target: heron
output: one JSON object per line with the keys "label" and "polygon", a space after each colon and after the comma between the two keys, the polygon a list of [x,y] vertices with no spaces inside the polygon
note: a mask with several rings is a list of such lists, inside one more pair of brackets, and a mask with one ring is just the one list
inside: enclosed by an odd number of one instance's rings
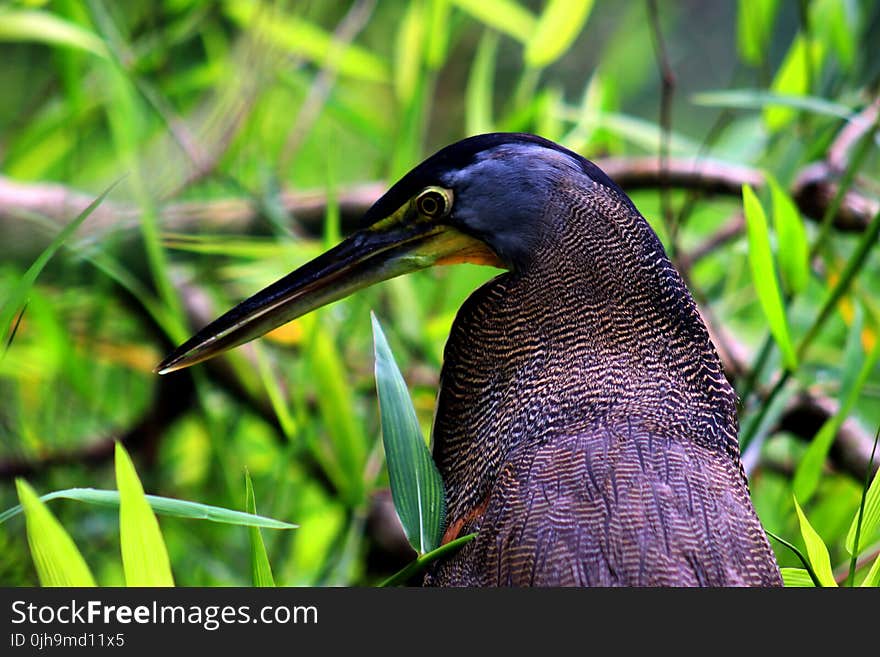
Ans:
{"label": "heron", "polygon": [[196,333],[156,367],[162,374],[198,363],[371,284],[433,265],[473,262],[507,270],[475,290],[458,310],[445,346],[432,436],[434,457],[444,482],[447,509],[443,543],[475,531],[476,539],[429,567],[423,584],[441,586],[780,586],[780,570],[752,502],[739,450],[736,398],[695,302],[652,228],[623,190],[590,160],[552,141],[526,133],[492,133],[470,137],[443,148],[404,175],[364,215],[361,228],[333,248],[250,297]]}

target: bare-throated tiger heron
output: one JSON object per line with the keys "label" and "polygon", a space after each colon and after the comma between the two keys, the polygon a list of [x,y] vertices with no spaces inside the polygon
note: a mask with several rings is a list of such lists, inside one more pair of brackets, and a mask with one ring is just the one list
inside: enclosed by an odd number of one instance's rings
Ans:
{"label": "bare-throated tiger heron", "polygon": [[197,363],[367,285],[431,265],[467,261],[498,265],[509,269],[474,292],[458,312],[446,346],[433,434],[435,458],[446,486],[447,520],[444,542],[473,531],[478,537],[427,572],[426,585],[781,585],[779,569],[751,502],[738,448],[735,397],[692,298],[651,228],[624,192],[595,165],[570,150],[534,135],[497,133],[472,137],[444,148],[408,173],[367,211],[362,230],[221,316],[171,354],[157,369],[163,373]]}

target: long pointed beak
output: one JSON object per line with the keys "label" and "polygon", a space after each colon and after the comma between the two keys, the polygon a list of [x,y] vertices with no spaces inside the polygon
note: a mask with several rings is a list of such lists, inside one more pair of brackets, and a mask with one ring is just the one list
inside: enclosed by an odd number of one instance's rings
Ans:
{"label": "long pointed beak", "polygon": [[352,235],[335,247],[257,293],[212,322],[174,351],[157,366],[155,371],[164,374],[195,364],[261,336],[275,328],[309,312],[375,283],[436,264],[468,261],[503,266],[492,251],[482,242],[448,226],[417,217],[407,203],[392,215]]}

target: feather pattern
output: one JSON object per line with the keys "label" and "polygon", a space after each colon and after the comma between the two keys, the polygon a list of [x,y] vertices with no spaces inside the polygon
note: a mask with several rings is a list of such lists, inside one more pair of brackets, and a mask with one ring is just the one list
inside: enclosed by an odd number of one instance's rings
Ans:
{"label": "feather pattern", "polygon": [[695,304],[651,228],[622,192],[602,184],[583,185],[561,180],[547,197],[541,224],[547,226],[533,245],[535,257],[477,289],[460,309],[447,343],[434,429],[434,454],[447,488],[447,539],[476,530],[478,538],[430,569],[424,581],[429,585],[649,585],[782,585],[777,564],[752,505],[738,450],[735,398]]}

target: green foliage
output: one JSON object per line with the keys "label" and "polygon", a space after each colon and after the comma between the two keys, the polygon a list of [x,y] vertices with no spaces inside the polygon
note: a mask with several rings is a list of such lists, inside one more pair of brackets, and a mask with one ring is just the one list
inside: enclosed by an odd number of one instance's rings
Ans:
{"label": "green foliage", "polygon": [[[249,532],[251,543],[251,564],[253,585],[257,587],[275,587],[275,582],[263,539],[259,527],[251,526]],[[249,514],[256,515],[256,504],[251,477],[246,471],[245,475],[246,485],[246,510]]]}
{"label": "green foliage", "polygon": [[382,433],[391,489],[395,507],[410,543],[419,554],[423,555],[439,547],[442,536],[445,518],[444,487],[442,479],[424,439],[404,381],[377,318],[371,314],[375,346],[375,374],[381,417]]}
{"label": "green foliage", "polygon": [[[0,96],[0,332],[0,463],[51,493],[42,497],[79,546],[59,557],[31,524],[44,505],[22,510],[12,478],[0,481],[1,585],[35,584],[71,569],[105,585],[125,583],[116,531],[112,438],[126,438],[145,488],[137,524],[161,514],[162,540],[178,585],[365,585],[410,582],[435,552],[443,521],[433,520],[423,542],[416,507],[403,505],[410,536],[425,555],[398,554],[387,546],[386,490],[428,464],[421,446],[397,470],[382,458],[383,411],[377,408],[369,309],[381,314],[409,389],[397,387],[407,435],[423,444],[431,425],[444,343],[460,303],[498,271],[469,265],[441,268],[381,284],[276,331],[262,341],[171,379],[151,372],[168,348],[211,318],[314,256],[352,229],[365,202],[435,149],[468,134],[498,129],[540,132],[589,157],[644,164],[667,142],[671,159],[722,172],[759,171],[741,200],[722,189],[632,182],[631,195],[680,265],[702,309],[745,369],[735,379],[751,494],[765,526],[805,557],[774,541],[787,585],[804,585],[823,569],[812,566],[819,535],[840,583],[845,563],[858,562],[845,584],[878,584],[878,484],[838,457],[840,429],[859,436],[880,425],[880,371],[877,366],[880,217],[851,212],[875,206],[880,161],[868,106],[876,96],[877,2],[812,0],[790,6],[777,0],[658,5],[660,25],[652,26],[645,4],[552,0],[410,0],[392,3],[167,2],[14,2],[0,10],[0,86],[14,92]],[[670,126],[660,126],[661,87],[654,29],[662,32],[674,77]],[[241,513],[240,472],[248,471],[266,517]],[[802,180],[833,160],[831,186],[799,195]],[[823,402],[821,421],[788,415],[806,393]],[[713,242],[744,208],[747,228]],[[675,216],[677,232],[662,225],[663,193]],[[293,526],[273,518],[297,519],[296,532],[259,532]],[[49,202],[54,188],[70,205]],[[862,520],[855,513],[865,486]]]}
{"label": "green foliage", "polygon": [[837,587],[831,567],[830,558],[827,548],[819,535],[810,524],[795,498],[794,502],[800,525],[801,534],[806,545],[808,559],[818,579],[820,586]]}
{"label": "green foliage", "polygon": [[[199,503],[145,494],[145,499],[155,513],[172,517],[206,520],[223,524],[280,529],[290,529],[298,527],[296,525],[250,513],[246,513]],[[69,499],[100,506],[118,509],[120,504],[119,491],[90,489],[67,489],[42,495],[39,499],[44,502],[54,499]],[[17,505],[0,514],[0,524],[23,511],[23,506]]]}
{"label": "green foliage", "polygon": [[145,497],[142,486],[129,456],[121,444],[117,443],[115,459],[117,484],[120,496],[119,513],[121,551],[127,586],[175,586],[166,549],[157,520]]}
{"label": "green foliage", "polygon": [[28,543],[41,584],[48,587],[63,586],[95,586],[94,579],[82,556],[66,531],[46,507],[30,486],[23,480],[16,480],[16,487],[27,522]]}
{"label": "green foliage", "polygon": [[748,185],[744,185],[742,191],[749,246],[749,260],[754,286],[772,334],[781,351],[787,368],[794,370],[797,366],[797,359],[790,335],[784,304],[778,281],[770,244],[769,228],[764,209],[752,190]]}

